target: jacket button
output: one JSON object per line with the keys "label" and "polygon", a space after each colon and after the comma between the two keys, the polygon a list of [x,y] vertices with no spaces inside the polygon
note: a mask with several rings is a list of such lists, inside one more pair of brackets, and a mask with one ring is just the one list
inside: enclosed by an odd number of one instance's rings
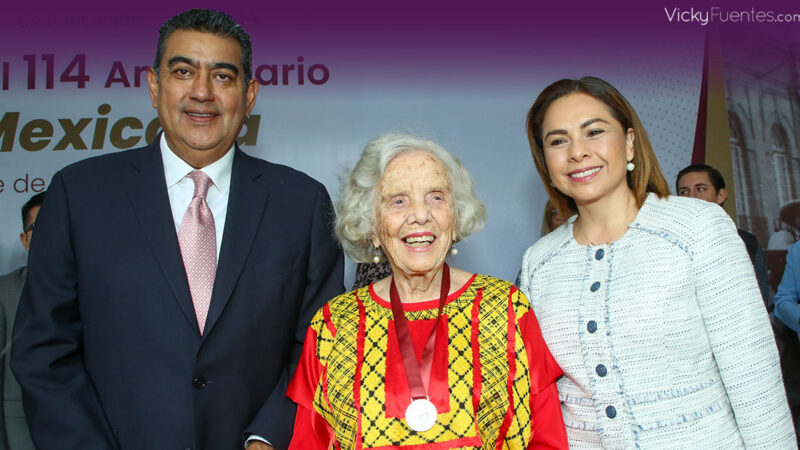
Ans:
{"label": "jacket button", "polygon": [[205,378],[201,376],[202,377],[195,377],[192,382],[195,389],[204,389],[206,386],[207,382]]}
{"label": "jacket button", "polygon": [[604,256],[604,251],[601,247],[601,249],[598,249],[595,254],[595,259],[597,260],[601,260]]}
{"label": "jacket button", "polygon": [[599,281],[595,281],[590,287],[590,291],[592,292],[595,292],[600,288],[601,284]]}
{"label": "jacket button", "polygon": [[597,328],[597,324],[594,320],[590,320],[587,324],[587,331],[589,331],[589,333],[593,333],[596,332]]}
{"label": "jacket button", "polygon": [[608,418],[612,419],[616,417],[617,413],[616,409],[612,406],[608,406],[606,409],[606,413]]}
{"label": "jacket button", "polygon": [[607,367],[602,364],[600,364],[596,366],[596,373],[601,377],[605,377],[607,374]]}

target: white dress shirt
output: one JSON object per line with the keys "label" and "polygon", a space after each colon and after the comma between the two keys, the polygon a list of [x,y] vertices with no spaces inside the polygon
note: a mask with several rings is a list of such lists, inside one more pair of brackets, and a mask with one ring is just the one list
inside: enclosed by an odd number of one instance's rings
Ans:
{"label": "white dress shirt", "polygon": [[[162,133],[160,144],[167,189],[176,232],[179,231],[182,220],[194,194],[194,182],[185,176],[195,169],[175,154],[169,147],[166,139]],[[213,184],[208,190],[206,201],[214,217],[216,237],[216,253],[218,261],[220,252],[227,210],[234,152],[232,147],[225,155],[213,163],[201,169],[212,180]]]}

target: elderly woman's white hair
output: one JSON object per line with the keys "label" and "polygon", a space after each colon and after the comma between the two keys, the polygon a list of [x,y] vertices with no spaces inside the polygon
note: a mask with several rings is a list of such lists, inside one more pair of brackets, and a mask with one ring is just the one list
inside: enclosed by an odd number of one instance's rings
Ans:
{"label": "elderly woman's white hair", "polygon": [[400,153],[413,150],[421,150],[429,153],[443,165],[449,176],[454,201],[455,241],[459,241],[471,234],[482,229],[485,224],[485,206],[474,194],[470,175],[461,162],[440,145],[432,141],[403,134],[385,134],[377,137],[367,143],[359,160],[343,185],[337,209],[335,232],[346,254],[355,261],[360,262],[372,261],[373,255],[372,239],[376,232],[376,201],[379,194],[377,190],[389,162]]}

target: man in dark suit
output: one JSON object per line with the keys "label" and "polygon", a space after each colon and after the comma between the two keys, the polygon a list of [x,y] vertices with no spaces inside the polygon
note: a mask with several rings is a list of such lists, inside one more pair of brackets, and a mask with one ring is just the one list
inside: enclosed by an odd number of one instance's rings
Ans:
{"label": "man in dark suit", "polygon": [[[2,414],[0,414],[0,450],[25,450],[34,448],[26,422],[23,410],[21,389],[10,369],[10,354],[8,350],[13,339],[12,329],[14,320],[27,274],[27,266],[23,266],[13,271],[0,277],[0,348],[4,349],[0,374],[0,390],[2,390]],[[21,208],[22,228],[20,235],[20,241],[26,252],[29,250],[38,213],[46,194],[42,192],[31,197]]]}
{"label": "man in dark suit", "polygon": [[286,448],[296,410],[284,393],[299,355],[307,325],[314,312],[327,300],[343,291],[343,257],[331,234],[332,207],[324,186],[299,172],[245,155],[234,142],[255,102],[259,85],[252,79],[250,37],[226,14],[196,9],[174,16],[161,28],[156,62],[148,75],[150,94],[165,133],[148,147],[88,159],[61,170],[53,178],[37,223],[37,237],[30,252],[28,277],[15,327],[19,335],[13,347],[12,366],[23,388],[25,409],[36,446],[41,449],[237,449],[246,442],[249,448]]}

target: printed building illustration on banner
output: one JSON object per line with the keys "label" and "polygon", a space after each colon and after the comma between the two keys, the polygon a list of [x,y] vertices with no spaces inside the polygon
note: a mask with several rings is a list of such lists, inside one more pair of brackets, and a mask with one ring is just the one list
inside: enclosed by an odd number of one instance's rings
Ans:
{"label": "printed building illustration on banner", "polygon": [[755,234],[765,249],[786,250],[787,244],[798,240],[800,229],[800,98],[800,39],[799,35],[769,34],[765,27],[757,30],[737,28],[723,32],[722,48],[730,135],[730,144],[739,226]]}

